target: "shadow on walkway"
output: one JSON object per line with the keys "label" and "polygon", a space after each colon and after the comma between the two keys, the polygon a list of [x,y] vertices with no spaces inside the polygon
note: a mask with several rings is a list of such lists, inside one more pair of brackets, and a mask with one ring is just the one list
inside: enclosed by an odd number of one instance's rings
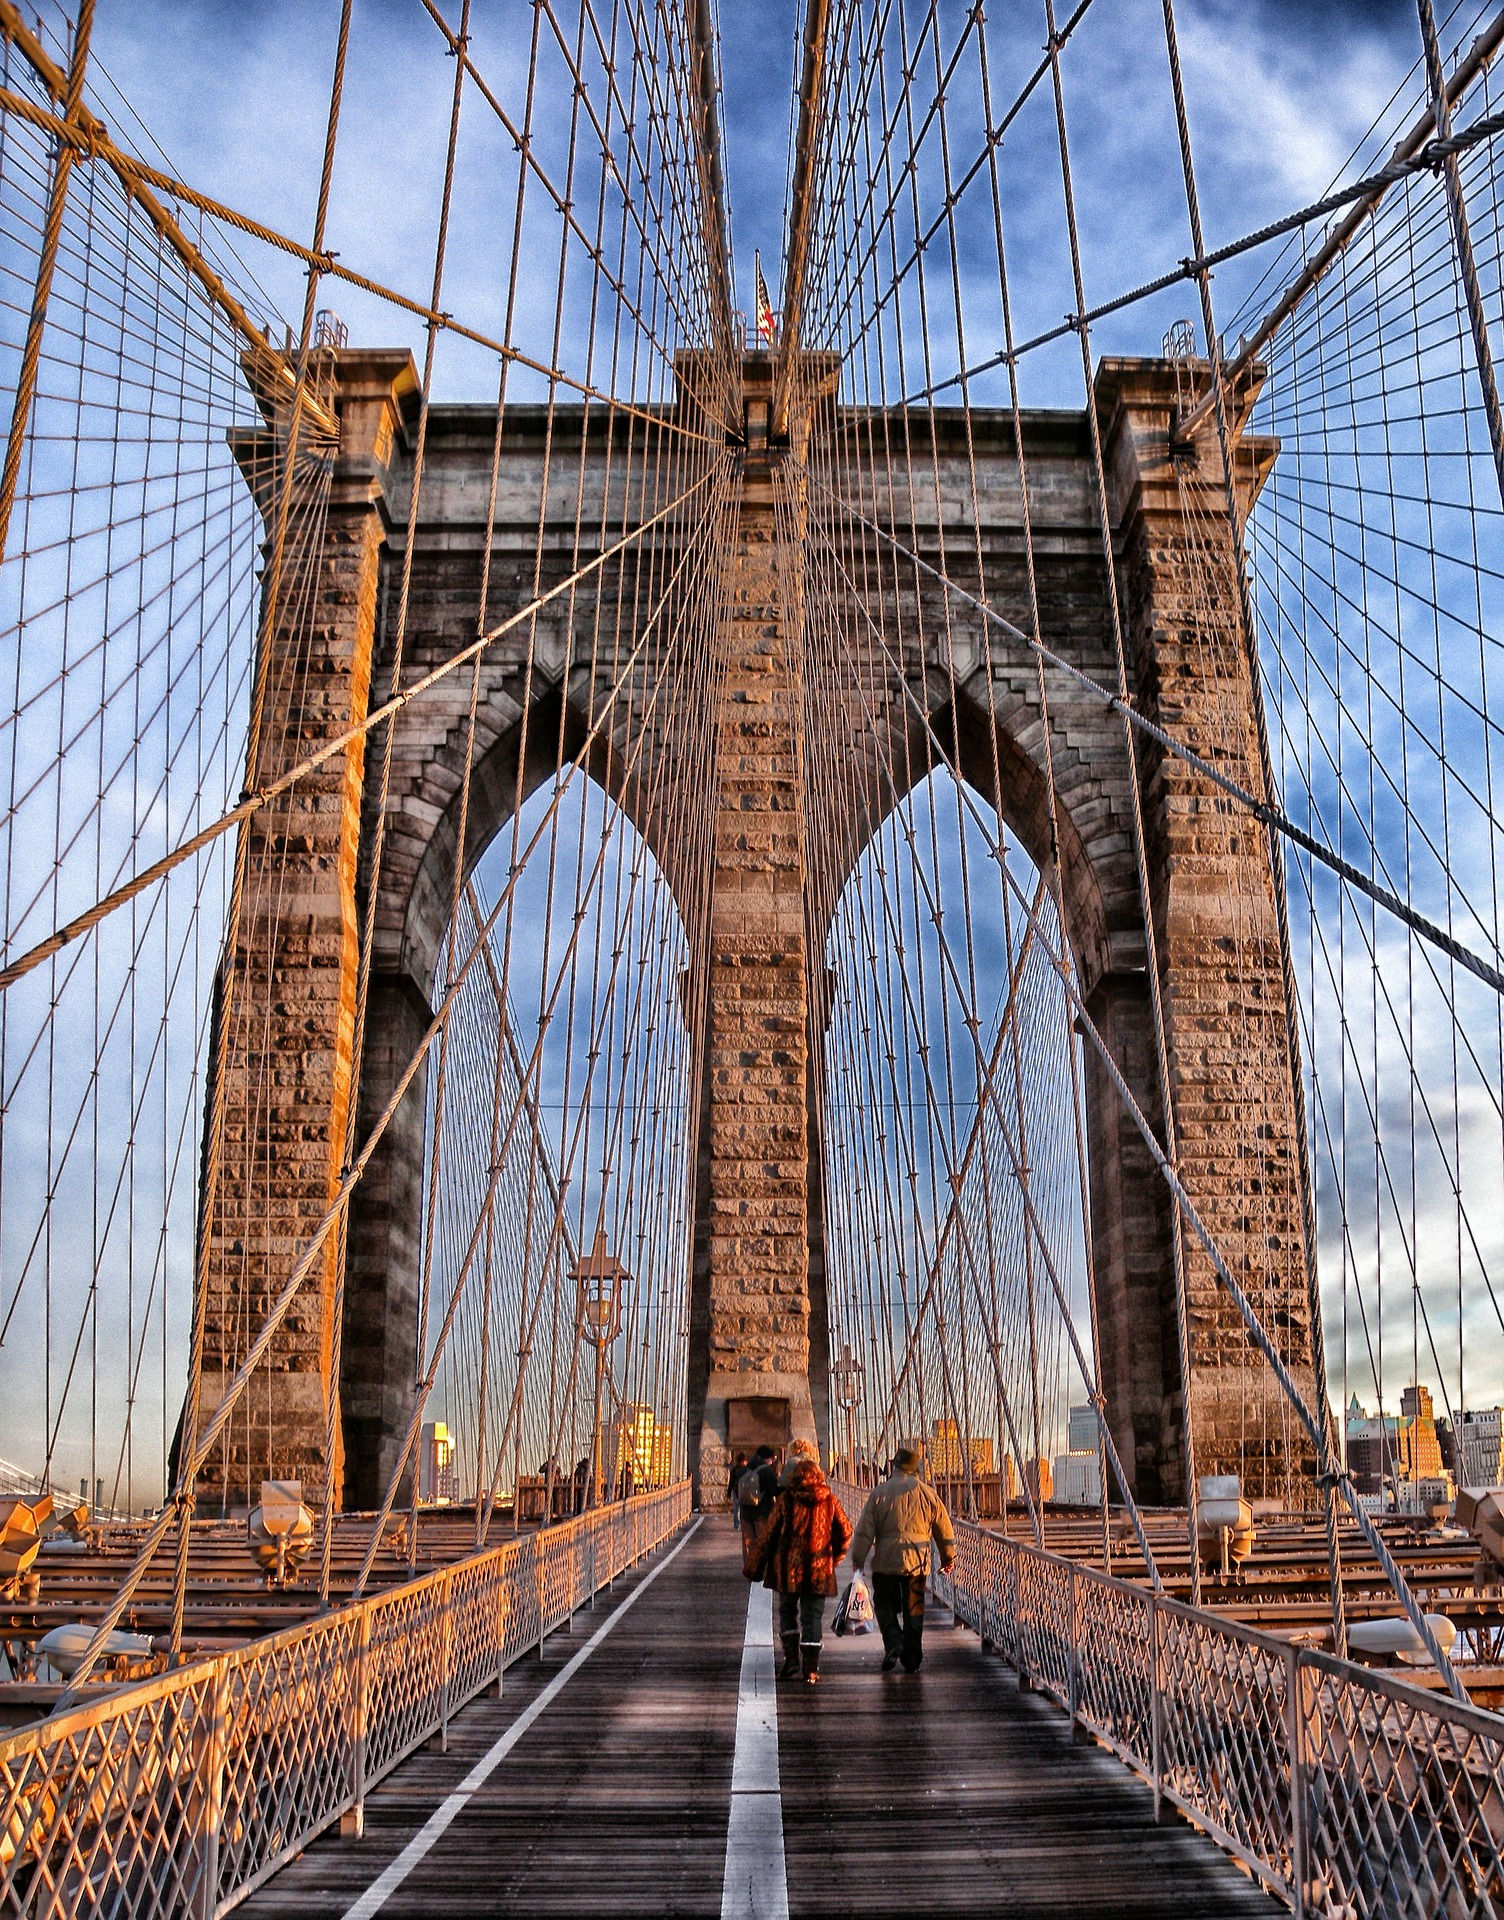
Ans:
{"label": "shadow on walkway", "polygon": [[[1106,1752],[1071,1745],[1066,1717],[1035,1695],[1020,1692],[1011,1671],[943,1613],[931,1612],[921,1673],[881,1675],[878,1635],[827,1641],[820,1686],[776,1689],[789,1915],[1006,1915],[1015,1920],[1088,1913],[1095,1920],[1227,1920],[1284,1913],[1202,1837],[1182,1825],[1154,1826],[1151,1793]],[[720,1915],[742,1651],[749,1607],[736,1538],[723,1516],[711,1515],[596,1648],[378,1909],[386,1920],[455,1915]],[[448,1753],[418,1752],[369,1795],[363,1840],[325,1836],[244,1905],[244,1915],[340,1920],[621,1601],[660,1566],[670,1546],[546,1644],[544,1656],[509,1669],[503,1698],[476,1701],[451,1723]]]}

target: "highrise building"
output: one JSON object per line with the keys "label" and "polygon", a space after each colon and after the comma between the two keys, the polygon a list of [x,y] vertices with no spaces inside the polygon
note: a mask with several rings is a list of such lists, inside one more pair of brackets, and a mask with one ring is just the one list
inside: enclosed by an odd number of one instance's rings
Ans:
{"label": "highrise building", "polygon": [[1459,1415],[1456,1432],[1457,1450],[1457,1479],[1460,1486],[1483,1488],[1504,1485],[1504,1409],[1494,1407],[1465,1411]]}
{"label": "highrise building", "polygon": [[1023,1473],[1025,1485],[1036,1503],[1041,1504],[1052,1501],[1055,1496],[1051,1461],[1046,1457],[1029,1458],[1024,1462]]}
{"label": "highrise building", "polygon": [[1401,1413],[1396,1436],[1399,1475],[1401,1479],[1412,1482],[1441,1480],[1445,1477],[1432,1405],[1432,1397],[1428,1389],[1417,1384],[1404,1389],[1401,1400]]}
{"label": "highrise building", "polygon": [[948,1419],[936,1419],[927,1451],[930,1474],[940,1478],[964,1478],[969,1455],[971,1474],[990,1476],[994,1471],[994,1444],[990,1436],[963,1436],[956,1421]]}
{"label": "highrise building", "polygon": [[668,1485],[672,1476],[672,1428],[659,1422],[650,1403],[626,1403],[609,1422],[603,1422],[600,1455],[607,1498],[629,1487],[633,1492]]}
{"label": "highrise building", "polygon": [[1056,1502],[1077,1505],[1093,1505],[1100,1502],[1101,1494],[1100,1460],[1096,1451],[1073,1450],[1055,1458],[1053,1465],[1053,1496]]}
{"label": "highrise building", "polygon": [[454,1438],[444,1422],[428,1422],[423,1425],[420,1438],[419,1500],[436,1504],[449,1504],[459,1497],[458,1476]]}
{"label": "highrise building", "polygon": [[1356,1491],[1360,1496],[1379,1497],[1396,1472],[1398,1456],[1396,1438],[1398,1422],[1394,1416],[1370,1416],[1354,1394],[1347,1408],[1345,1424],[1347,1468]]}
{"label": "highrise building", "polygon": [[1447,1468],[1430,1391],[1417,1383],[1403,1389],[1399,1416],[1370,1416],[1354,1395],[1348,1406],[1345,1425],[1347,1466],[1356,1492],[1373,1502],[1376,1508],[1392,1508],[1406,1512],[1424,1512],[1450,1498],[1453,1484]]}

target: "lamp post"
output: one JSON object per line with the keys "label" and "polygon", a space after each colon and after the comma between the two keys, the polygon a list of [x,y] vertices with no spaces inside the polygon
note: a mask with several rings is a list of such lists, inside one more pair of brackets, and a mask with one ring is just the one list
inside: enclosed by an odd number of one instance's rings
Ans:
{"label": "lamp post", "polygon": [[594,1414],[591,1449],[590,1506],[601,1504],[604,1462],[601,1443],[602,1393],[606,1350],[617,1340],[621,1325],[623,1291],[631,1276],[622,1263],[609,1253],[604,1229],[597,1229],[590,1253],[572,1269],[577,1289],[577,1337],[587,1341],[594,1349]]}
{"label": "lamp post", "polygon": [[860,1384],[864,1369],[860,1361],[854,1356],[848,1342],[843,1344],[839,1358],[831,1368],[831,1380],[836,1389],[839,1403],[845,1415],[848,1472],[854,1485],[858,1478],[855,1444],[854,1415],[860,1392]]}

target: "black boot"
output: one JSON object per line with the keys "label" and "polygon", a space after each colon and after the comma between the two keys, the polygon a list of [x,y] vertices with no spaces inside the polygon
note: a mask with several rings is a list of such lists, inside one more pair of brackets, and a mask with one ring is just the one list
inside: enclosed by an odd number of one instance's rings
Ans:
{"label": "black boot", "polygon": [[783,1653],[783,1664],[778,1675],[782,1679],[790,1679],[798,1677],[800,1672],[800,1646],[798,1632],[781,1634]]}
{"label": "black boot", "polygon": [[818,1683],[821,1643],[801,1643],[802,1666],[803,1678],[806,1684],[811,1686]]}

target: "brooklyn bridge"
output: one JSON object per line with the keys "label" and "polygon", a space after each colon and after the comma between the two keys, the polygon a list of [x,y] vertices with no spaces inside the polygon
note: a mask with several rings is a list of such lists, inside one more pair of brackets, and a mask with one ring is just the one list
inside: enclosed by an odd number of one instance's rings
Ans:
{"label": "brooklyn bridge", "polygon": [[[1504,1915],[1504,804],[1504,427],[1494,357],[1504,335],[1497,0],[1373,8],[1195,0],[779,0],[272,0],[249,10],[0,0],[0,786],[0,1913],[34,1916],[897,1913],[1463,1920]],[[956,1552],[931,1566],[921,1670],[869,1633],[829,1637],[798,1688],[775,1680],[776,1600],[744,1572],[736,1484],[760,1449],[813,1456],[852,1522],[901,1453],[955,1516]]]}

